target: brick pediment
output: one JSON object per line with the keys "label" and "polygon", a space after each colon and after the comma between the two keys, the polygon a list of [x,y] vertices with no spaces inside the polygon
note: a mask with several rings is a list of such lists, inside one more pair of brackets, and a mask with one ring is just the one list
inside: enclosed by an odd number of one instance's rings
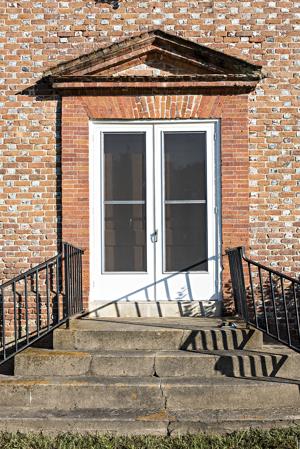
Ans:
{"label": "brick pediment", "polygon": [[261,67],[174,35],[157,30],[153,30],[111,45],[67,62],[58,65],[44,74],[51,79],[54,87],[58,88],[109,87],[109,88],[133,85],[137,83],[144,83],[158,86],[163,82],[164,86],[176,83],[180,86],[187,85],[192,83],[193,87],[210,83],[222,85],[226,84],[253,85],[257,83],[261,77]]}

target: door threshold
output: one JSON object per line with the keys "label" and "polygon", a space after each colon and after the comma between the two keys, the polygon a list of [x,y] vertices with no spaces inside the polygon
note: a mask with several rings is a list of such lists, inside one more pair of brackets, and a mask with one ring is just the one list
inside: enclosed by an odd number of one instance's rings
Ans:
{"label": "door threshold", "polygon": [[137,301],[125,302],[113,301],[109,302],[101,300],[90,302],[89,311],[90,316],[106,318],[115,318],[120,317],[124,318],[145,317],[164,317],[168,318],[185,317],[220,317],[222,313],[222,301],[216,299],[212,300],[200,300],[196,301],[184,300],[156,301]]}

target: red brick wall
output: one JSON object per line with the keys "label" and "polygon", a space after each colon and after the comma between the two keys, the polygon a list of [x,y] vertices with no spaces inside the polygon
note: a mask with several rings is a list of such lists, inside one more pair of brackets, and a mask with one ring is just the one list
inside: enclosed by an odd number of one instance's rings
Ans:
{"label": "red brick wall", "polygon": [[299,182],[300,160],[299,109],[299,70],[300,64],[299,41],[299,1],[246,1],[226,0],[213,2],[209,0],[197,1],[121,1],[119,10],[114,10],[108,5],[97,3],[93,0],[56,2],[49,0],[38,2],[20,0],[16,2],[0,1],[0,124],[1,128],[0,141],[0,279],[6,279],[55,253],[61,216],[60,207],[60,153],[59,104],[55,97],[36,97],[30,92],[20,93],[31,86],[41,77],[44,70],[61,62],[144,30],[159,27],[213,48],[262,64],[267,77],[250,96],[249,107],[250,204],[249,227],[250,246],[254,257],[298,273],[300,264],[299,247],[299,205],[300,191]]}
{"label": "red brick wall", "polygon": [[[248,142],[248,95],[196,96],[181,95],[155,96],[105,96],[63,97],[62,109],[62,181],[63,239],[84,248],[84,286],[85,298],[88,298],[89,280],[89,226],[88,157],[89,153],[88,138],[88,119],[199,119],[216,118],[221,119],[221,143],[222,209],[222,240],[223,254],[226,247],[238,245],[242,242],[248,246],[249,232],[249,165]],[[225,291],[228,285],[228,268],[225,257],[223,279]]]}

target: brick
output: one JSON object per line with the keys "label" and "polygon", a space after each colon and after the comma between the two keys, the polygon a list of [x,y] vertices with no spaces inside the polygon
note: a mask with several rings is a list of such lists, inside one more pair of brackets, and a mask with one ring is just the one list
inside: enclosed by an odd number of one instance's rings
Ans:
{"label": "brick", "polygon": [[[54,254],[62,237],[88,248],[88,194],[87,125],[89,117],[138,119],[201,118],[216,117],[222,120],[222,164],[223,248],[237,244],[246,244],[254,257],[298,275],[300,270],[300,263],[297,255],[299,227],[300,166],[299,101],[299,74],[298,1],[283,2],[275,0],[270,8],[267,2],[234,2],[225,0],[210,7],[209,2],[179,2],[143,2],[121,1],[117,14],[110,6],[95,2],[69,2],[68,8],[60,8],[58,2],[44,2],[39,9],[29,0],[24,8],[13,8],[11,2],[1,2],[1,59],[0,112],[1,133],[0,141],[0,190],[1,227],[0,246],[5,258],[5,266],[0,261],[0,279],[4,281],[25,268]],[[55,95],[37,98],[24,90],[30,87],[42,76],[42,72],[56,64],[157,26],[231,55],[261,63],[266,77],[249,97],[241,95],[233,96],[187,95],[134,97],[130,95],[120,98],[110,96],[73,98],[65,98],[62,105],[64,122],[61,142],[61,102]],[[85,278],[88,283],[88,256],[84,255]],[[224,293],[228,290],[228,272],[224,271]],[[62,221],[63,237],[57,232],[57,223]],[[62,205],[57,191],[62,182]],[[279,239],[275,249],[270,242],[274,238]],[[17,251],[25,240],[27,250]],[[62,157],[62,175],[56,170],[59,165]],[[272,155],[278,158],[273,164],[269,159]],[[74,225],[74,209],[78,214]],[[284,238],[288,228],[290,238]],[[81,182],[74,186],[79,176]],[[24,21],[30,21],[30,28]]]}

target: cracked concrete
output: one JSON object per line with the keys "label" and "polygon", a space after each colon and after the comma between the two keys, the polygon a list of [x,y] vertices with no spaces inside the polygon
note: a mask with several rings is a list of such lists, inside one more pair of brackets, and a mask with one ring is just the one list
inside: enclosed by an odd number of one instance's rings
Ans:
{"label": "cracked concrete", "polygon": [[[38,429],[53,432],[61,430],[94,431],[170,435],[187,432],[224,430],[234,426],[242,428],[253,423],[264,426],[270,426],[269,413],[276,405],[280,395],[282,410],[279,422],[288,423],[288,417],[300,422],[297,412],[299,405],[299,381],[279,378],[275,379],[267,375],[280,375],[285,366],[290,368],[284,372],[295,375],[300,372],[300,356],[289,353],[263,348],[260,334],[254,333],[242,327],[236,330],[218,328],[212,320],[200,326],[200,320],[177,320],[113,320],[77,320],[69,329],[57,329],[54,341],[54,351],[44,349],[26,350],[16,357],[16,372],[28,375],[9,379],[0,378],[0,405],[8,411],[4,422],[0,422],[0,429],[12,430],[21,422],[21,429]],[[43,420],[35,416],[50,416]],[[230,418],[233,414],[236,418],[236,423]],[[238,351],[232,347],[243,346]],[[70,426],[73,420],[74,429]],[[290,406],[290,411],[284,412]]]}
{"label": "cracked concrete", "polygon": [[296,381],[300,380],[300,356],[292,351],[285,351],[269,346],[265,349],[251,350],[182,350],[172,351],[146,350],[101,351],[89,352],[65,351],[41,349],[29,349],[17,355],[15,359],[15,375],[21,375],[25,373],[30,376],[39,377],[81,375],[92,375],[104,376],[109,375],[120,376],[191,377],[200,377],[223,376],[249,378],[255,377],[285,379]]}
{"label": "cracked concrete", "polygon": [[155,352],[153,359],[153,376],[155,377],[159,377],[157,373],[156,366],[156,354]]}
{"label": "cracked concrete", "polygon": [[160,379],[159,387],[161,392],[162,398],[164,402],[163,407],[164,405],[164,409],[168,418],[166,430],[166,436],[171,436],[172,431],[172,427],[171,427],[173,422],[176,421],[176,417],[171,415],[171,411],[169,410],[168,409],[168,399],[167,394],[164,388],[162,379]]}

